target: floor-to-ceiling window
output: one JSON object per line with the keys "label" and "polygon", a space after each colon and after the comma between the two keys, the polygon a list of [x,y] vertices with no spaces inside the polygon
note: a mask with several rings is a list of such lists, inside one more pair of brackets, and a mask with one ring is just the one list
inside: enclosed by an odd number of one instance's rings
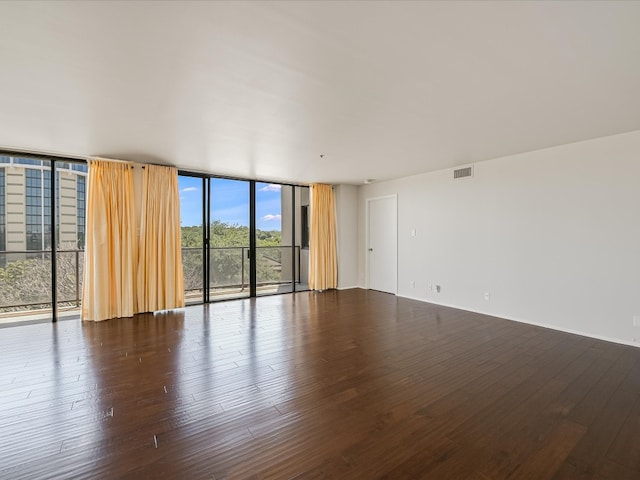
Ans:
{"label": "floor-to-ceiling window", "polygon": [[[51,204],[50,160],[23,157],[3,156],[3,168],[5,180],[4,197],[5,203],[2,223],[6,238],[1,252],[4,258],[4,264],[0,268],[0,323],[18,321],[52,311],[52,264],[50,248]],[[45,172],[49,174],[45,179]]]}
{"label": "floor-to-ceiling window", "polygon": [[85,163],[61,162],[56,162],[55,202],[56,206],[55,217],[56,261],[57,310],[59,316],[78,315],[82,289],[85,240],[86,210],[86,191],[88,167]]}
{"label": "floor-to-ceiling window", "polygon": [[204,203],[206,196],[206,185],[207,179],[199,176],[181,174],[178,178],[181,213],[181,240],[185,293],[185,304],[202,303],[205,299],[205,269],[204,269],[206,254],[204,247],[205,243],[205,228],[206,221],[204,217],[205,210]]}
{"label": "floor-to-ceiling window", "polygon": [[293,186],[273,183],[256,183],[256,271],[257,295],[292,292],[294,288],[294,256],[293,233]]}
{"label": "floor-to-ceiling window", "polygon": [[307,290],[308,262],[308,245],[301,245],[306,237],[306,217],[302,214],[308,207],[308,187],[237,179],[197,176],[188,172],[181,172],[179,176],[181,207],[182,247],[186,303],[206,302],[261,295]]}
{"label": "floor-to-ceiling window", "polygon": [[[0,241],[0,320],[0,324],[39,319],[51,319],[56,308],[59,315],[78,316],[80,294],[82,286],[82,269],[85,229],[85,206],[87,165],[83,162],[65,161],[36,156],[4,154],[0,156]],[[55,264],[56,276],[52,271]]]}
{"label": "floor-to-ceiling window", "polygon": [[250,275],[252,258],[250,254],[250,195],[251,181],[221,178],[209,178],[210,205],[209,222],[209,301],[215,300],[246,297],[250,295]]}
{"label": "floor-to-ceiling window", "polygon": [[[305,210],[308,206],[308,187],[225,178],[181,172],[179,178],[182,230],[182,252],[187,303],[199,303],[232,298],[306,290],[308,256],[304,241]],[[86,231],[87,166],[85,162],[32,155],[0,154],[0,324],[56,317],[79,317]]]}

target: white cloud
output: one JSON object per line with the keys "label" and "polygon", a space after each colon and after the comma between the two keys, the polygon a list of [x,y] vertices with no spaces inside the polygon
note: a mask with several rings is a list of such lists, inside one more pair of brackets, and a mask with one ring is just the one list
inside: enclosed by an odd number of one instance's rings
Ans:
{"label": "white cloud", "polygon": [[185,192],[198,191],[198,188],[196,187],[187,187],[183,189],[180,191]]}
{"label": "white cloud", "polygon": [[276,215],[270,214],[268,214],[262,217],[263,222],[264,221],[270,221],[277,220],[281,220],[281,215],[279,214],[274,214]]}
{"label": "white cloud", "polygon": [[269,184],[259,189],[259,191],[267,192],[276,191],[280,191],[282,186],[278,184]]}

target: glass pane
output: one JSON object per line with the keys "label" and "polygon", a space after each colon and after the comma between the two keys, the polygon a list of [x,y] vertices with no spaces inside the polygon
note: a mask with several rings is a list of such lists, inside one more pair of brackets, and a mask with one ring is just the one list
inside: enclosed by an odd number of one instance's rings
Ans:
{"label": "glass pane", "polygon": [[292,240],[292,201],[293,187],[284,185],[270,183],[256,183],[256,271],[257,295],[293,292],[293,276],[294,252]]}
{"label": "glass pane", "polygon": [[249,203],[249,182],[229,179],[210,178],[210,214],[211,220],[210,227],[210,250],[209,293],[211,301],[230,298],[236,298],[249,296],[249,270],[250,266],[248,257],[249,245],[249,220],[250,216]]}
{"label": "glass pane", "polygon": [[[82,288],[85,238],[86,214],[87,174],[88,169],[86,164],[78,164],[66,162],[56,162],[56,233],[57,243],[56,266],[57,306],[59,319],[69,317],[80,318],[80,304]],[[65,170],[59,171],[60,166]]]}
{"label": "glass pane", "polygon": [[30,320],[51,318],[51,225],[50,210],[51,206],[50,161],[45,161],[13,157],[13,165],[10,169],[5,165],[1,167],[0,186],[0,322],[9,323]]}
{"label": "glass pane", "polygon": [[298,291],[308,290],[309,254],[309,187],[297,187],[295,189],[295,227],[296,231],[295,238],[295,248],[296,252],[295,257],[296,279],[295,290]]}
{"label": "glass pane", "polygon": [[57,251],[56,258],[56,262],[57,278],[56,276],[58,315],[59,318],[72,317],[79,317],[80,313],[80,303],[82,292],[82,287],[84,256],[84,251],[71,247],[68,249],[62,249]]}
{"label": "glass pane", "polygon": [[203,271],[204,267],[203,244],[203,178],[179,175],[178,180],[179,185],[181,216],[181,236],[185,294],[185,303],[202,303],[204,299],[204,280]]}

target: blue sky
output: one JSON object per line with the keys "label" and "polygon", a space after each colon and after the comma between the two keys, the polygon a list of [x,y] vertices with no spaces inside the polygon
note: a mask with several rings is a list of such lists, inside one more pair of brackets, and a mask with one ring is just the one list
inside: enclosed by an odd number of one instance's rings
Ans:
{"label": "blue sky", "polygon": [[[211,220],[219,220],[227,224],[249,225],[249,183],[242,181],[212,178],[211,183],[212,194],[211,215]],[[276,184],[256,183],[256,225],[259,230],[281,230],[281,186]],[[202,179],[194,177],[179,176],[179,187],[181,207],[181,226],[198,226],[202,224]]]}

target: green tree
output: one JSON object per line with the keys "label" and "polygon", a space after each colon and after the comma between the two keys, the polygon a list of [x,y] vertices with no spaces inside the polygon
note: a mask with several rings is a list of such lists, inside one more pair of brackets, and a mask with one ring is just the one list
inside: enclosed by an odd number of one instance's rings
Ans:
{"label": "green tree", "polygon": [[[39,307],[19,305],[43,303],[42,308],[49,308],[46,304],[51,298],[51,266],[50,253],[46,252],[41,254],[35,254],[30,258],[20,255],[5,254],[6,263],[4,268],[0,268],[0,311],[11,311],[28,310]],[[247,255],[249,244],[249,228],[241,225],[231,225],[215,220],[210,226],[210,267],[212,286],[221,288],[248,284],[249,266]],[[76,297],[76,284],[81,287],[84,256],[83,252],[75,253],[75,245],[60,245],[57,257],[57,272],[58,300],[61,305],[74,305]],[[202,290],[203,270],[203,242],[201,226],[181,227],[182,255],[185,286],[186,291]],[[281,263],[283,248],[281,248],[281,232],[274,230],[270,231],[256,230],[256,244],[258,248],[256,263],[257,275],[260,282],[270,282],[277,283],[281,281]],[[244,279],[242,276],[244,260]]]}
{"label": "green tree", "polygon": [[[249,227],[236,224],[228,224],[215,219],[210,225],[210,278],[213,287],[224,287],[244,285],[248,285],[249,269],[249,263],[247,257],[250,235]],[[278,283],[281,278],[280,266],[282,257],[281,238],[281,232],[276,230],[266,231],[257,229],[256,234],[256,244],[258,248],[256,263],[257,275],[260,281]],[[203,262],[202,255],[203,237],[202,226],[188,226],[182,228],[183,266],[186,290],[196,290],[201,288],[203,275],[202,266]],[[242,277],[243,267],[244,259],[244,278]]]}
{"label": "green tree", "polygon": [[[51,299],[51,253],[27,254],[13,254],[9,252],[4,254],[7,262],[4,268],[0,268],[0,312],[20,311],[41,308],[49,308]],[[59,306],[75,305],[76,299],[76,281],[80,292],[82,279],[84,255],[80,253],[64,251],[75,249],[75,243],[61,245],[57,257],[57,298]],[[28,304],[43,304],[30,306]]]}

